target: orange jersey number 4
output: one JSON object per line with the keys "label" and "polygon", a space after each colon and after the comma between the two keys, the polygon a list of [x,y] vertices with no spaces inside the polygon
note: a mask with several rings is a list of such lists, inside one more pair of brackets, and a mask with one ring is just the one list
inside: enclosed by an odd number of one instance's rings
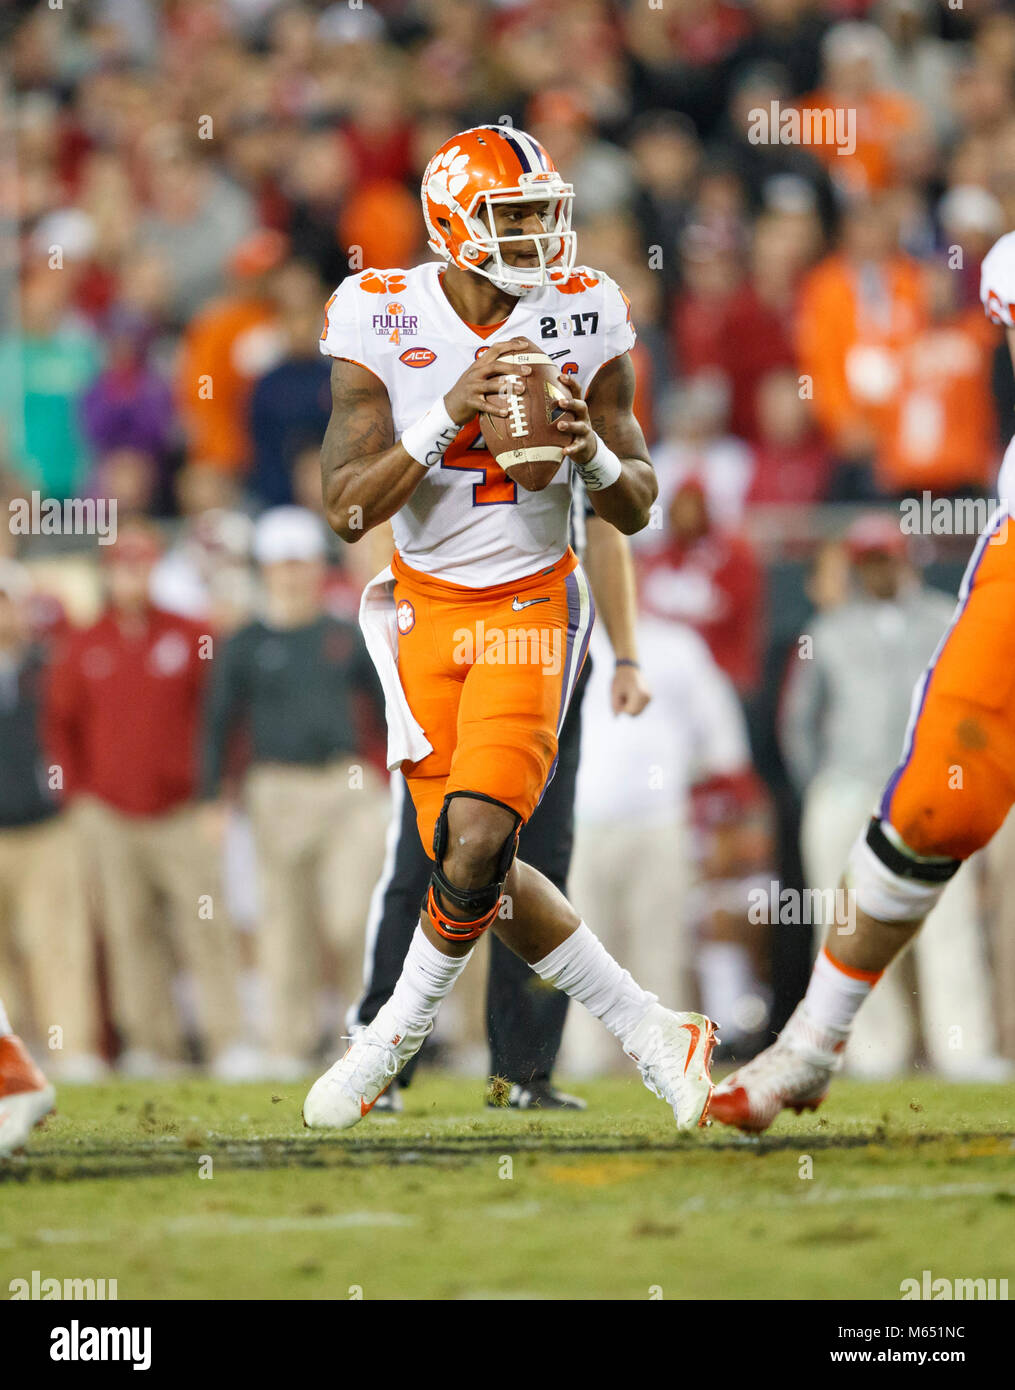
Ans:
{"label": "orange jersey number 4", "polygon": [[441,467],[482,473],[482,480],[473,485],[473,506],[504,504],[513,504],[517,502],[517,486],[508,476],[485,446],[475,447],[477,440],[480,436],[480,422],[477,418],[465,425],[445,453]]}

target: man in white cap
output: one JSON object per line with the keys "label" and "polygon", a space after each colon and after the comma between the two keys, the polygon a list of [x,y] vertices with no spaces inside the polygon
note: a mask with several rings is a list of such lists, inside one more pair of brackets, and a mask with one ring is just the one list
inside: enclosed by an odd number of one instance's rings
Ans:
{"label": "man in white cap", "polygon": [[328,614],[323,598],[328,559],[321,520],[304,508],[284,505],[266,512],[257,523],[253,545],[264,588],[264,615],[234,633],[215,662],[205,728],[202,785],[207,799],[221,796],[230,735],[243,724],[249,728],[252,763],[244,785],[257,849],[261,903],[258,955],[269,999],[265,1034],[273,1075],[301,1075],[321,1038],[321,1019],[314,1002],[327,956],[335,963],[334,982],[347,997],[356,984],[361,926],[382,860],[387,809],[386,784],[365,757],[372,730],[382,728],[383,715],[376,675],[357,626]]}

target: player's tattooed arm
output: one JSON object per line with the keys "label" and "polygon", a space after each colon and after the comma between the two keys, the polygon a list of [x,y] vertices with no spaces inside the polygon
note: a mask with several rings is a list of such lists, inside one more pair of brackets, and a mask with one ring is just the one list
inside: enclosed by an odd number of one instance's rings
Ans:
{"label": "player's tattooed arm", "polygon": [[629,354],[624,353],[604,365],[593,379],[583,400],[572,377],[561,378],[568,386],[575,400],[568,410],[572,418],[565,429],[573,437],[564,452],[578,463],[592,461],[598,448],[597,436],[621,460],[621,476],[611,485],[588,493],[590,503],[598,515],[625,534],[634,534],[648,525],[658,486],[643,433],[634,414],[635,372]]}
{"label": "player's tattooed arm", "polygon": [[[331,527],[350,543],[395,514],[405,504],[428,470],[395,439],[389,396],[382,382],[371,371],[347,359],[334,359],[331,378],[332,410],[321,451],[322,483],[326,515]],[[523,338],[509,339],[471,364],[443,399],[452,422],[464,425],[482,410],[505,417],[509,412],[499,389],[503,379],[518,370],[499,361],[502,355],[533,345]],[[521,367],[522,375],[530,374],[530,366]]]}
{"label": "player's tattooed arm", "polygon": [[321,450],[322,486],[326,517],[332,529],[348,542],[356,542],[369,530],[390,518],[407,501],[427,471],[395,439],[389,397],[383,384],[372,372],[350,361],[335,359],[331,368],[332,411]]}

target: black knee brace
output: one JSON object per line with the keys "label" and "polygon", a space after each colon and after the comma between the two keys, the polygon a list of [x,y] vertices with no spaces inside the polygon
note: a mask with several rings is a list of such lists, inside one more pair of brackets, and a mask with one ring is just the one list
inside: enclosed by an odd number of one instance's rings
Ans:
{"label": "black knee brace", "polygon": [[[495,919],[502,900],[503,886],[515,856],[522,818],[516,816],[516,826],[503,843],[494,872],[494,882],[479,888],[465,889],[457,887],[448,880],[443,870],[443,862],[448,840],[447,810],[450,802],[455,795],[466,795],[498,805],[504,804],[475,793],[452,793],[445,797],[435,828],[433,847],[435,863],[425,905],[435,930],[449,940],[465,941],[477,939]],[[446,915],[441,909],[439,899],[468,916],[468,920],[459,921]]]}

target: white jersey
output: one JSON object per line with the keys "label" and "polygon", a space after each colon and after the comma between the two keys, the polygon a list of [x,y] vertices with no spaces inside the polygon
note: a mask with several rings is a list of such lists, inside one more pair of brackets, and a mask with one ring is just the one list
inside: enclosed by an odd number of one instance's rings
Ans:
{"label": "white jersey", "polygon": [[[627,301],[613,280],[600,272],[579,267],[564,287],[546,286],[518,299],[508,319],[487,338],[459,318],[440,286],[444,264],[433,262],[405,271],[367,270],[344,281],[328,303],[320,346],[323,354],[356,362],[378,376],[388,391],[396,439],[446,393],[481,352],[506,339],[523,335],[544,348],[563,373],[574,376],[584,393],[601,366],[633,347],[635,339]],[[392,519],[395,544],[401,558],[412,568],[455,584],[478,588],[510,583],[556,563],[567,550],[572,468],[566,459],[548,487],[534,494],[510,482],[485,447],[477,419],[463,427],[439,466],[430,468],[407,503]]]}
{"label": "white jersey", "polygon": [[[984,258],[981,265],[980,298],[987,316],[994,322],[1007,329],[1015,328],[1015,232],[1009,232],[998,240]],[[1015,438],[1009,443],[1004,455],[997,482],[997,496],[1007,507],[1009,514],[1015,518]]]}

